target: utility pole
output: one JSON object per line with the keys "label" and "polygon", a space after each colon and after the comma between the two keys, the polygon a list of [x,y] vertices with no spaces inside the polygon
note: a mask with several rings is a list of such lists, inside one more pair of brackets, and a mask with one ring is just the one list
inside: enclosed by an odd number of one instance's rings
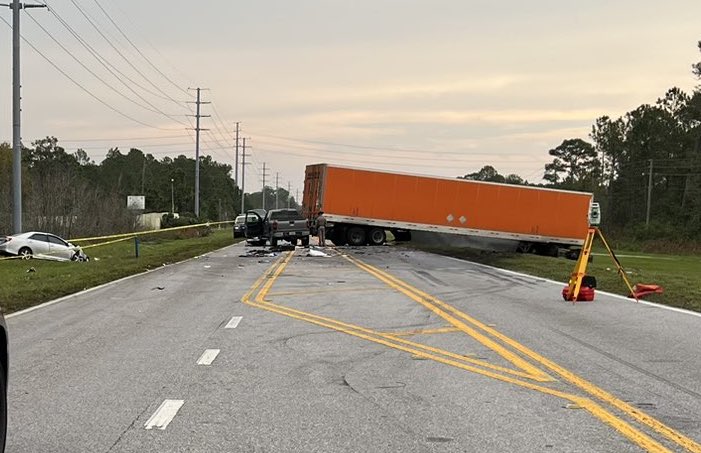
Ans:
{"label": "utility pole", "polygon": [[266,162],[263,162],[262,177],[262,209],[264,209],[265,211],[266,205],[266,192],[266,183],[267,171],[270,170],[266,168]]}
{"label": "utility pole", "polygon": [[275,201],[275,208],[278,209],[279,209],[279,172],[276,172],[276,182]]}
{"label": "utility pole", "polygon": [[652,191],[653,175],[653,160],[649,158],[649,163],[648,186],[647,200],[646,219],[646,228],[649,226],[651,206]]}
{"label": "utility pole", "polygon": [[13,229],[13,233],[17,234],[22,233],[22,168],[21,163],[22,159],[21,138],[21,99],[20,42],[21,37],[20,32],[20,13],[21,9],[37,8],[44,8],[48,6],[41,4],[24,4],[17,0],[13,0],[12,4],[0,4],[0,6],[5,6],[11,8],[13,15],[13,43],[12,47],[13,51]]}
{"label": "utility pole", "polygon": [[236,121],[236,126],[235,149],[235,183],[238,187],[239,181],[238,175],[239,159],[239,141],[240,123]]}
{"label": "utility pole", "polygon": [[209,104],[212,102],[205,102],[201,101],[201,91],[207,89],[197,88],[196,89],[188,88],[191,90],[196,90],[197,94],[196,106],[196,125],[195,129],[196,133],[196,142],[195,165],[195,216],[199,218],[200,208],[199,192],[200,186],[200,143],[200,131],[210,130],[200,128],[200,119],[204,117],[209,117],[212,115],[201,115],[201,104]]}
{"label": "utility pole", "polygon": [[298,205],[300,205],[299,198],[299,189],[296,189],[296,196],[295,200]]}
{"label": "utility pole", "polygon": [[290,188],[291,184],[289,180],[288,182],[287,197],[287,208],[289,209],[291,205],[291,192],[290,194],[291,186]]}
{"label": "utility pole", "polygon": [[247,164],[245,158],[251,155],[246,154],[246,139],[244,136],[242,147],[242,157],[241,180],[241,213],[243,214],[245,211],[245,205],[244,203],[245,199],[245,168]]}

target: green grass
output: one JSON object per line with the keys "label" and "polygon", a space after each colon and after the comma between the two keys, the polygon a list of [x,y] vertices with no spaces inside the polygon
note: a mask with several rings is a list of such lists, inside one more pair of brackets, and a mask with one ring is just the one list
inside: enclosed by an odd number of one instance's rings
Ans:
{"label": "green grass", "polygon": [[[701,312],[701,258],[685,255],[646,254],[615,250],[631,284],[641,283],[662,285],[665,293],[646,296],[645,300]],[[563,287],[568,281],[576,262],[572,260],[523,254],[481,252],[468,249],[422,249],[519,272],[563,282]],[[587,274],[596,277],[599,290],[625,295],[629,293],[625,284],[617,273],[615,265],[604,249],[594,248],[593,262],[588,265]]]}
{"label": "green grass", "polygon": [[130,240],[103,246],[84,249],[91,259],[87,262],[56,262],[33,259],[0,261],[0,273],[2,280],[0,287],[0,305],[7,314],[88,288],[131,275],[196,256],[234,243],[230,228],[215,230],[209,236],[184,239],[151,238],[140,243],[140,258],[135,258],[134,241]]}

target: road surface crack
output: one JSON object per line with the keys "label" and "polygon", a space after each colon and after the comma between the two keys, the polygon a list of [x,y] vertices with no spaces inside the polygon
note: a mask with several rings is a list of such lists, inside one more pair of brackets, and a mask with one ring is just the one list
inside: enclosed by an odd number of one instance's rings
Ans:
{"label": "road surface crack", "polygon": [[124,436],[129,430],[133,428],[136,422],[147,412],[151,405],[147,405],[133,420],[129,425],[123,430],[115,441],[107,451],[106,453],[110,453],[121,441]]}

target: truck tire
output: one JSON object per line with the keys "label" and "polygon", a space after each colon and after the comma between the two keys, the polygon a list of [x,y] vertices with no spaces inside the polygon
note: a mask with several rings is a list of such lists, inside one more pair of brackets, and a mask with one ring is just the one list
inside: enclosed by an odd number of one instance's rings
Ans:
{"label": "truck tire", "polygon": [[346,236],[348,244],[352,246],[361,246],[366,244],[366,232],[364,228],[357,226],[352,227],[348,228]]}
{"label": "truck tire", "polygon": [[277,238],[271,238],[270,241],[271,247],[276,247],[277,245]]}
{"label": "truck tire", "polygon": [[383,228],[370,228],[368,235],[368,241],[370,245],[376,246],[383,245],[386,240],[386,234]]}
{"label": "truck tire", "polygon": [[327,233],[327,239],[331,241],[335,246],[343,246],[347,244],[345,236],[345,231],[338,228],[331,228]]}
{"label": "truck tire", "polygon": [[516,248],[517,253],[521,253],[525,254],[529,253],[533,253],[535,248],[536,248],[535,244],[534,244],[530,242],[519,242],[517,249]]}
{"label": "truck tire", "polygon": [[306,236],[301,239],[301,245],[304,247],[308,247],[309,245],[310,240],[309,236]]}

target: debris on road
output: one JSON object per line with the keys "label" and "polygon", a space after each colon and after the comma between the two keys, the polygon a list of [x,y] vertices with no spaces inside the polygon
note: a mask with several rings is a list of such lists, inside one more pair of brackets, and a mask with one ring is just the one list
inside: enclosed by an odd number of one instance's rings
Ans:
{"label": "debris on road", "polygon": [[151,289],[153,292],[153,290],[157,290],[161,291],[165,289],[165,287],[163,286],[157,286]]}
{"label": "debris on road", "polygon": [[254,250],[249,250],[245,253],[238,256],[241,257],[248,258],[255,257],[275,257],[279,255],[279,253],[270,251],[265,249],[252,249]]}
{"label": "debris on road", "polygon": [[307,254],[306,256],[309,257],[329,257],[331,256],[319,250],[311,249],[310,249]]}

